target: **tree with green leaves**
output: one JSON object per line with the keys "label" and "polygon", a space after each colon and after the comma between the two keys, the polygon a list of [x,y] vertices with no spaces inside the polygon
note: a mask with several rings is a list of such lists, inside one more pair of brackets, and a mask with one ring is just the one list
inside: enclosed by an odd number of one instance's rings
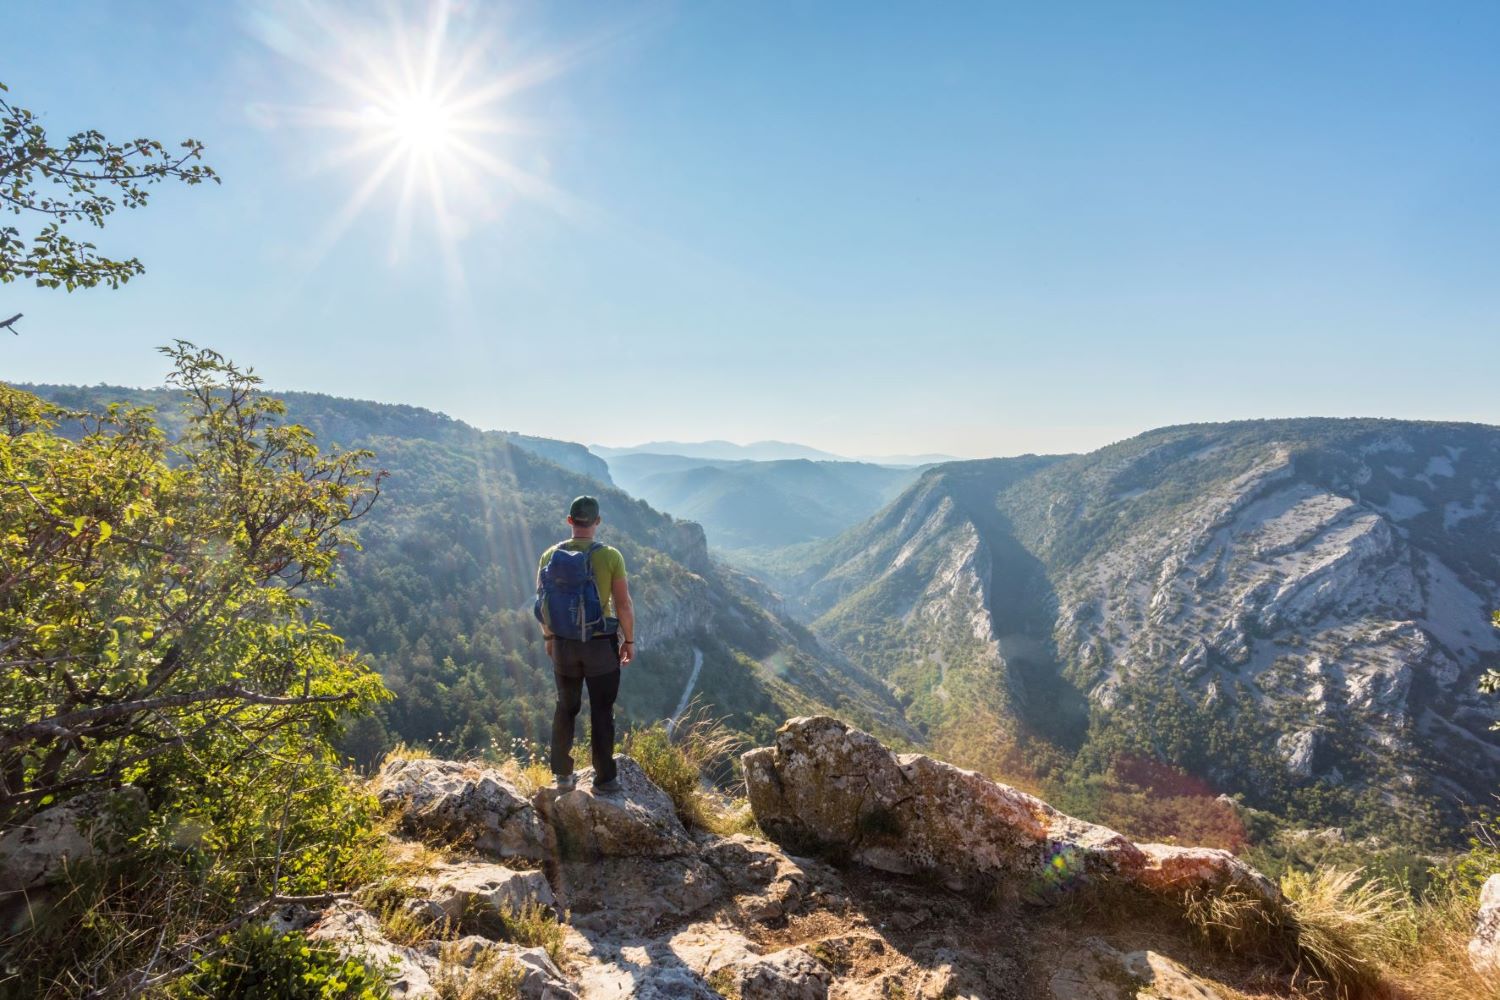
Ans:
{"label": "tree with green leaves", "polygon": [[347,526],[368,511],[380,489],[365,452],[321,453],[307,429],[279,422],[283,404],[260,393],[258,377],[212,352],[181,342],[166,351],[176,366],[169,380],[187,393],[187,423],[179,440],[169,441],[149,410],[112,407],[104,414],[67,413],[17,389],[0,385],[0,824],[82,790],[126,782],[150,785],[155,794],[260,767],[268,754],[299,756],[305,740],[331,737],[343,716],[384,698],[383,684],[309,611],[305,587],[331,581],[340,549],[354,544]]}
{"label": "tree with green leaves", "polygon": [[[372,508],[382,485],[366,451],[322,451],[309,430],[285,421],[283,404],[262,394],[259,377],[213,352],[182,342],[164,350],[174,364],[168,382],[184,392],[184,413],[168,434],[151,408],[122,405],[74,412],[0,383],[0,831],[26,823],[36,812],[81,794],[131,785],[141,806],[125,828],[129,848],[102,867],[71,866],[60,902],[23,927],[0,928],[0,951],[11,957],[0,975],[0,996],[150,995],[219,956],[243,952],[234,930],[287,899],[328,899],[364,882],[380,867],[374,801],[354,784],[331,745],[347,721],[390,697],[378,675],[319,619],[306,591],[333,583],[340,554],[355,545],[350,526]],[[282,957],[288,977],[338,978],[345,963],[298,945]]]}
{"label": "tree with green leaves", "polygon": [[138,257],[114,258],[100,253],[92,242],[76,239],[63,230],[70,224],[82,222],[100,228],[117,208],[139,208],[147,203],[151,186],[170,179],[191,185],[220,180],[212,168],[202,163],[203,143],[189,138],[172,148],[155,139],[137,138],[116,144],[94,129],[72,134],[60,145],[54,144],[35,113],[9,102],[5,85],[0,83],[0,204],[15,215],[41,219],[41,228],[27,240],[17,226],[0,226],[0,283],[33,279],[38,286],[71,290],[106,284],[114,289],[145,270]]}

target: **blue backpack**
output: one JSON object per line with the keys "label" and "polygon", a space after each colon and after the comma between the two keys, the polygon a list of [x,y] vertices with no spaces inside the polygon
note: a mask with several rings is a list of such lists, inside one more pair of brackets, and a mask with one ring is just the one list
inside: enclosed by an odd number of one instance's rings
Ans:
{"label": "blue backpack", "polygon": [[617,628],[617,620],[605,617],[592,569],[592,554],[603,545],[594,541],[586,551],[574,551],[560,545],[554,548],[547,564],[541,569],[534,612],[547,634],[569,639],[586,641],[598,636],[613,634]]}

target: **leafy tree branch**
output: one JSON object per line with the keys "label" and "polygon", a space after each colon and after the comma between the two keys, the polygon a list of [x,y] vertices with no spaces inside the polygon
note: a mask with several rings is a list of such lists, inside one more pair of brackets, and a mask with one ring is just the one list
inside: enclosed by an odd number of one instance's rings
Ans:
{"label": "leafy tree branch", "polygon": [[147,205],[151,186],[169,179],[192,185],[220,179],[213,169],[202,162],[203,143],[189,138],[172,148],[156,139],[138,138],[116,144],[94,129],[72,134],[60,145],[55,145],[34,113],[10,102],[4,95],[8,89],[0,82],[0,207],[19,217],[40,218],[41,228],[27,240],[18,226],[0,226],[0,283],[32,279],[40,287],[86,288],[105,283],[114,289],[145,270],[138,258],[113,258],[100,253],[94,243],[77,239],[63,230],[69,223],[86,223],[100,229],[118,208],[134,209]]}

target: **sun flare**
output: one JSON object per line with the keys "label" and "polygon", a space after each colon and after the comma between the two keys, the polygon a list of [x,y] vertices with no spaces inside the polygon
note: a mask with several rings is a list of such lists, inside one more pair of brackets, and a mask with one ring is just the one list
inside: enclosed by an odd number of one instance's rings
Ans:
{"label": "sun flare", "polygon": [[452,277],[459,277],[458,242],[478,228],[495,223],[512,203],[522,198],[565,212],[570,202],[538,172],[518,165],[518,156],[546,162],[520,141],[539,130],[513,110],[519,93],[559,74],[568,61],[558,55],[519,59],[507,51],[500,33],[474,21],[476,9],[438,0],[410,18],[396,5],[387,9],[388,16],[372,21],[364,8],[299,4],[293,14],[264,20],[259,34],[271,46],[326,81],[317,103],[284,111],[292,123],[344,135],[318,166],[346,173],[352,178],[349,195],[320,243],[325,254],[359,216],[384,205],[393,208],[392,261],[404,257],[420,229],[434,232]]}
{"label": "sun flare", "polygon": [[447,150],[455,132],[452,110],[432,96],[418,94],[397,99],[387,106],[372,108],[371,121],[374,128],[384,131],[392,141],[419,155],[436,155]]}

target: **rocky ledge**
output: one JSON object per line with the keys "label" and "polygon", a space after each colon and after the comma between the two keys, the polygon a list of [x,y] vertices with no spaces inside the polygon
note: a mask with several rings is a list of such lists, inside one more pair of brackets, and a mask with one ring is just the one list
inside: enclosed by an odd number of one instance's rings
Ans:
{"label": "rocky ledge", "polygon": [[[1068,817],[1035,797],[925,756],[898,754],[833,718],[792,719],[771,745],[743,756],[750,805],[765,838],[686,829],[668,796],[629,758],[620,758],[621,794],[594,796],[586,770],[574,792],[525,795],[499,771],[472,764],[430,760],[393,760],[375,780],[374,791],[389,809],[400,811],[402,834],[428,844],[445,845],[460,856],[419,876],[408,909],[457,919],[456,941],[396,946],[369,913],[348,902],[310,918],[310,935],[397,970],[397,996],[431,997],[441,976],[455,982],[484,955],[507,957],[526,998],[738,998],[1033,997],[1237,997],[1230,983],[1267,972],[1204,950],[1180,915],[1187,896],[1234,892],[1274,908],[1280,900],[1273,884],[1226,852],[1133,842],[1113,831]],[[558,920],[562,946],[553,953],[488,938],[480,914],[530,903]]]}
{"label": "rocky ledge", "polygon": [[[1116,832],[1066,816],[1035,797],[927,757],[893,753],[872,737],[829,717],[793,719],[780,730],[773,745],[744,755],[746,782],[756,821],[767,836],[725,835],[684,828],[669,797],[631,759],[620,758],[621,793],[595,796],[587,770],[574,791],[525,793],[505,772],[477,764],[425,759],[393,759],[373,781],[374,793],[399,819],[398,878],[316,911],[294,907],[271,915],[273,922],[389,970],[394,997],[489,996],[483,984],[499,969],[522,997],[667,1000],[936,997],[1089,1000],[1240,997],[1284,988],[1288,970],[1216,951],[1194,932],[1182,907],[1220,893],[1275,915],[1281,903],[1272,883],[1224,851],[1133,843]],[[31,843],[24,855],[32,869],[40,863]]]}

